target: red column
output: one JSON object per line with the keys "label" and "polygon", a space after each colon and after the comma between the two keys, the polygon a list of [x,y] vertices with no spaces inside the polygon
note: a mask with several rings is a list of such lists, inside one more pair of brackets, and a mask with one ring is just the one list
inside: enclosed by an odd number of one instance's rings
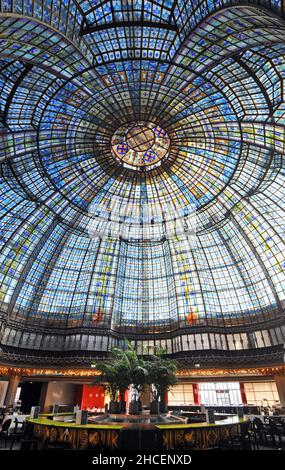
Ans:
{"label": "red column", "polygon": [[240,383],[240,388],[242,401],[243,405],[247,405],[247,400],[245,390],[244,383]]}
{"label": "red column", "polygon": [[193,388],[194,404],[196,405],[199,405],[200,404],[199,391],[199,387],[197,383],[193,383],[195,384],[192,384]]}
{"label": "red column", "polygon": [[129,388],[125,391],[124,396],[124,401],[126,401],[127,406],[128,406],[130,399],[130,397]]}
{"label": "red column", "polygon": [[[124,391],[123,401],[127,401],[125,402],[128,403],[129,397],[129,389],[128,389]],[[119,400],[120,402],[122,398],[120,392],[119,395]]]}
{"label": "red column", "polygon": [[166,406],[167,404],[168,406],[168,391],[166,390],[164,395],[163,400]]}

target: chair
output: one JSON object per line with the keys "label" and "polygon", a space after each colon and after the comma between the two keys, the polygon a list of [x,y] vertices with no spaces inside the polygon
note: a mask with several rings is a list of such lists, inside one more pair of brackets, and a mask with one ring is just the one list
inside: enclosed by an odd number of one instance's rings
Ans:
{"label": "chair", "polygon": [[256,435],[254,426],[252,421],[250,421],[249,430],[249,434],[251,446],[251,450],[259,450],[259,445],[258,440]]}
{"label": "chair", "polygon": [[15,426],[10,435],[11,441],[10,450],[12,450],[14,445],[15,441],[21,441],[21,440],[24,435],[25,429],[25,422],[18,422],[20,421],[16,418],[14,419],[15,425]]}
{"label": "chair", "polygon": [[280,425],[278,426],[273,419],[269,419],[269,432],[271,436],[272,442],[274,446],[280,448],[284,449],[285,447],[285,431],[284,431],[282,426]]}
{"label": "chair", "polygon": [[236,434],[234,434],[232,438],[233,447],[235,450],[235,448],[243,450],[251,450],[251,428],[251,424],[250,420],[249,420],[244,423],[244,424],[240,425],[240,431]]}
{"label": "chair", "polygon": [[[12,420],[13,419],[8,419],[4,422],[0,436],[2,437],[5,442],[5,449],[7,446],[7,442],[10,441],[10,450],[13,450],[13,448],[15,441],[21,441],[22,438],[24,434],[24,427],[25,423],[23,422],[19,422],[17,418],[14,418],[14,425],[13,427]],[[12,423],[12,428],[11,426]]]}
{"label": "chair", "polygon": [[0,408],[0,425],[1,425],[3,421],[5,416],[4,413],[4,409],[2,408]]}
{"label": "chair", "polygon": [[285,422],[284,418],[278,418],[278,423],[276,424],[279,424],[282,428],[284,432],[285,430]]}
{"label": "chair", "polygon": [[254,439],[257,444],[268,445],[268,435],[267,430],[260,418],[256,417],[252,422],[252,424],[251,428],[254,435]]}
{"label": "chair", "polygon": [[0,438],[2,438],[4,440],[5,444],[5,449],[7,446],[7,442],[11,440],[11,433],[9,430],[10,427],[12,422],[12,419],[8,419],[3,423],[2,428],[0,434]]}
{"label": "chair", "polygon": [[22,432],[21,443],[20,450],[37,450],[38,446],[38,441],[34,436],[34,428],[32,424],[27,421],[26,420],[23,424],[21,432]]}

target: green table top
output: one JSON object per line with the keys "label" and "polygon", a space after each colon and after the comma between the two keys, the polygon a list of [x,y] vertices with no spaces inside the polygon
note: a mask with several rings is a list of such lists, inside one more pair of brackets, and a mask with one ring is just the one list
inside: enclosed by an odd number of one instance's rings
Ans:
{"label": "green table top", "polygon": [[79,425],[74,423],[70,423],[61,421],[54,421],[46,417],[43,416],[35,419],[29,418],[26,420],[30,423],[40,425],[52,426],[68,428],[81,428],[108,429],[120,429],[124,426],[122,424],[120,425],[111,424],[101,425],[93,424]]}
{"label": "green table top", "polygon": [[243,424],[245,423],[249,420],[244,418],[238,418],[237,416],[233,416],[222,420],[217,421],[213,424],[209,424],[205,422],[200,423],[180,424],[162,424],[156,425],[156,427],[163,430],[164,429],[170,429],[189,428],[205,428],[210,427],[225,426],[229,426],[235,424]]}
{"label": "green table top", "polygon": [[[33,424],[51,426],[80,429],[84,428],[89,429],[103,429],[118,430],[122,429],[125,425],[124,423],[116,424],[93,424],[79,425],[74,423],[70,423],[62,421],[54,421],[48,418],[48,416],[53,416],[53,414],[43,414],[45,415],[40,415],[40,417],[36,419],[28,418],[27,421]],[[222,426],[229,426],[235,424],[245,424],[248,420],[244,418],[239,418],[236,416],[232,417],[229,417],[212,424],[204,423],[197,423],[187,424],[183,423],[179,424],[159,424],[154,426],[157,428],[163,430],[171,429],[194,428],[202,428]],[[65,413],[68,415],[69,413]]]}

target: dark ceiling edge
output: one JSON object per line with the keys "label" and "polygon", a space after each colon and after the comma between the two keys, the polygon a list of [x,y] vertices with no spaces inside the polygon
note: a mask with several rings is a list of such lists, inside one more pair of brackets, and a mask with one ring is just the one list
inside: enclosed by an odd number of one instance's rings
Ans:
{"label": "dark ceiling edge", "polygon": [[[179,353],[170,354],[169,356],[178,360],[179,369],[193,368],[198,366],[202,368],[217,368],[250,367],[277,366],[284,365],[284,350],[283,345],[267,348],[263,348],[257,352],[253,350],[229,352],[225,351],[212,351],[207,354],[199,352],[188,354]],[[92,362],[100,361],[105,359],[109,355],[105,353],[94,352],[93,354],[86,351],[79,352],[71,351],[68,353],[56,354],[49,351],[41,351],[41,355],[33,355],[29,350],[23,350],[15,352],[11,350],[0,350],[0,364],[4,366],[8,365],[16,367],[30,367],[43,366],[52,368],[57,366],[64,367],[76,366],[81,367],[90,367]]]}

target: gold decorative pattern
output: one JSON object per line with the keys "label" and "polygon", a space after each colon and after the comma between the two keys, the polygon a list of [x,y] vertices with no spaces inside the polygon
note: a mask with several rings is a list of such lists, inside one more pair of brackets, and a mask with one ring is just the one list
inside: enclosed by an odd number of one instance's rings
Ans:
{"label": "gold decorative pattern", "polygon": [[195,443],[195,430],[191,431],[186,431],[184,434],[184,441],[186,445],[194,445]]}
{"label": "gold decorative pattern", "polygon": [[115,430],[101,429],[97,430],[80,428],[58,428],[49,426],[42,424],[35,424],[33,428],[33,433],[39,442],[39,448],[44,448],[45,442],[50,442],[51,444],[60,443],[64,443],[74,449],[96,448],[101,445],[107,448],[114,449],[118,448],[119,438],[119,430]]}
{"label": "gold decorative pattern", "polygon": [[89,434],[89,443],[93,446],[97,446],[101,443],[100,432],[96,431],[95,431]]}
{"label": "gold decorative pattern", "polygon": [[[253,368],[242,368],[232,369],[228,368],[214,369],[205,369],[201,368],[197,369],[180,369],[177,374],[177,378],[200,378],[223,377],[262,376],[285,375],[285,365],[279,365],[281,366]],[[0,366],[0,376],[20,376],[63,377],[80,377],[91,378],[98,375],[100,373],[95,369],[45,369],[23,368],[19,368]]]}
{"label": "gold decorative pattern", "polygon": [[209,449],[218,447],[220,441],[226,440],[237,433],[240,425],[238,424],[230,425],[226,424],[224,425],[220,425],[208,427],[194,428],[196,429],[187,428],[182,430],[172,429],[163,430],[162,439],[162,445],[165,450],[173,450],[201,449]]}
{"label": "gold decorative pattern", "polygon": [[79,449],[83,449],[87,447],[88,445],[88,432],[87,430],[83,430],[79,433],[78,445],[79,443]]}

